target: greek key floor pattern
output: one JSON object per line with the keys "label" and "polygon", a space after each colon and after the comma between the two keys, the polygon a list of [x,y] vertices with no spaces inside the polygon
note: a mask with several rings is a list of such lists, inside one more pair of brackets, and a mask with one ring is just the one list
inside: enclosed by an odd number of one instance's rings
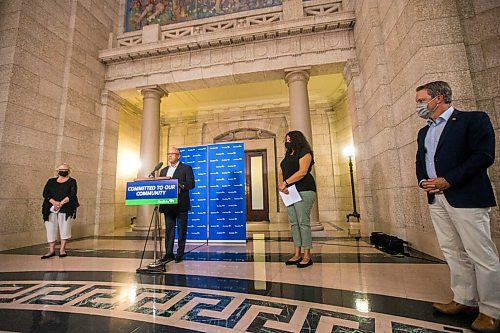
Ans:
{"label": "greek key floor pattern", "polygon": [[[439,332],[451,329],[439,324],[433,324],[400,318],[396,320],[392,316],[371,312],[363,313],[352,309],[272,297],[187,288],[141,284],[71,282],[65,281],[6,281],[0,284],[0,309],[35,310],[57,313],[61,312],[107,316],[146,322],[153,321],[157,324],[197,330],[204,332],[293,332],[300,326],[299,332],[377,332],[376,327],[382,329],[392,327],[392,332],[412,332],[417,328],[422,332]],[[455,327],[451,331],[460,332],[464,331]]]}
{"label": "greek key floor pattern", "polygon": [[[390,256],[373,248],[365,241],[357,242],[347,239],[337,239],[315,244],[314,265],[304,269],[284,265],[283,261],[294,248],[290,241],[253,240],[239,246],[225,246],[193,245],[182,263],[169,262],[165,273],[153,275],[134,273],[140,262],[135,254],[127,258],[112,255],[121,250],[141,252],[140,242],[123,236],[72,240],[68,257],[39,260],[45,249],[43,245],[6,251],[0,254],[2,265],[0,272],[0,330],[7,332],[298,332],[468,332],[473,318],[440,316],[432,311],[432,301],[448,301],[450,296],[447,266],[440,261],[420,254],[412,259]],[[146,253],[146,262],[151,257],[151,253]]]}

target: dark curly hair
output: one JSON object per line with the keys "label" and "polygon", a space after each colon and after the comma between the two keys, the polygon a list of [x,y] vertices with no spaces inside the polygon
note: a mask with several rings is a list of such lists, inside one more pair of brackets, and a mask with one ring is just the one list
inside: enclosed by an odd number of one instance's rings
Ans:
{"label": "dark curly hair", "polygon": [[286,136],[289,136],[290,138],[291,147],[290,148],[286,150],[286,156],[290,156],[293,152],[298,152],[303,149],[310,151],[312,156],[312,150],[309,143],[308,142],[304,135],[301,131],[294,130],[289,132],[285,135],[285,143],[286,141]]}

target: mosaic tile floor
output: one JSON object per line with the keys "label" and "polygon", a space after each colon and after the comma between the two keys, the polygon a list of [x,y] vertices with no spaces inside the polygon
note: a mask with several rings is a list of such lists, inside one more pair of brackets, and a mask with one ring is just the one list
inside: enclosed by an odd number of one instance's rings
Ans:
{"label": "mosaic tile floor", "polygon": [[[412,257],[392,256],[374,249],[366,240],[357,241],[329,234],[314,240],[313,259],[314,265],[304,269],[283,265],[293,250],[293,244],[287,236],[262,239],[249,239],[246,244],[228,245],[189,244],[183,262],[167,262],[165,272],[158,274],[137,274],[136,269],[140,267],[145,238],[120,235],[84,238],[71,241],[68,247],[68,257],[40,260],[40,256],[46,252],[46,245],[41,245],[0,252],[0,330],[5,332],[303,332],[468,332],[474,317],[444,316],[432,312],[432,301],[446,302],[451,299],[447,266],[439,260],[416,252]],[[143,267],[153,260],[153,248],[150,241],[144,253]]]}

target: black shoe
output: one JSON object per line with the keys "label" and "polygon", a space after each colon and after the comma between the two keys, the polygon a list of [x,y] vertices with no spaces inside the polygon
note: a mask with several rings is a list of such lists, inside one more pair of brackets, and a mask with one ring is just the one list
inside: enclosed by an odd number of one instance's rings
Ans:
{"label": "black shoe", "polygon": [[308,259],[310,260],[306,263],[305,264],[297,263],[297,268],[303,268],[313,265],[313,263],[312,259]]}
{"label": "black shoe", "polygon": [[61,258],[68,256],[67,255],[66,251],[65,253],[60,253],[59,256]]}
{"label": "black shoe", "polygon": [[175,263],[179,263],[183,261],[182,256],[176,256],[175,259]]}
{"label": "black shoe", "polygon": [[41,259],[47,259],[55,256],[57,254],[54,252],[51,253],[46,255],[41,256]]}
{"label": "black shoe", "polygon": [[173,260],[174,259],[174,255],[165,255],[161,260],[161,262],[165,263]]}
{"label": "black shoe", "polygon": [[296,260],[288,260],[284,263],[287,265],[295,265],[299,263],[300,263],[300,260],[301,262],[303,258],[301,257]]}

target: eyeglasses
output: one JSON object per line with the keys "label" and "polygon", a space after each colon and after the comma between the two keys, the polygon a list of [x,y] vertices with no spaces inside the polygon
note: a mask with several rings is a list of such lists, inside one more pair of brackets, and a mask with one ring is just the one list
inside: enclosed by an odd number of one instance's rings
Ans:
{"label": "eyeglasses", "polygon": [[169,153],[166,155],[181,155],[178,153]]}

